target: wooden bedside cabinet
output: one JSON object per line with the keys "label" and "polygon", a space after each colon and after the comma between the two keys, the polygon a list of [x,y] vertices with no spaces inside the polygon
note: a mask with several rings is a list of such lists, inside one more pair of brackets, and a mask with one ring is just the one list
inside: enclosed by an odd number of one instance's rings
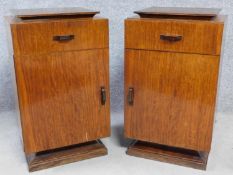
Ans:
{"label": "wooden bedside cabinet", "polygon": [[221,49],[224,24],[224,17],[218,15],[219,9],[202,9],[180,8],[151,8],[136,12],[141,16],[125,19],[125,127],[125,136],[135,140],[128,149],[126,154],[188,166],[201,169],[206,169],[207,161],[211,146],[212,135],[218,79]]}
{"label": "wooden bedside cabinet", "polygon": [[68,8],[66,9],[45,9],[16,11],[16,16],[11,22],[11,26],[14,54],[15,72],[16,76],[19,104],[21,117],[22,133],[25,153],[26,153],[30,171],[35,171],[40,169],[80,160],[99,156],[107,154],[107,150],[99,139],[110,136],[110,108],[109,85],[109,41],[108,20],[100,17],[93,17],[97,12],[79,8]]}

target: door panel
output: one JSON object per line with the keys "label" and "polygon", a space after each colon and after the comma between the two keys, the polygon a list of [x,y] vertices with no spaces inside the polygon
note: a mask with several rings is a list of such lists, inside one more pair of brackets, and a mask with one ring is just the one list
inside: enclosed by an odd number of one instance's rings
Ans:
{"label": "door panel", "polygon": [[[109,91],[109,70],[108,49],[95,50],[71,52],[55,53],[46,55],[32,56],[27,56],[15,57],[15,63],[17,83],[21,114],[21,120],[23,131],[23,137],[25,145],[25,152],[29,153],[41,151],[89,141],[98,139],[104,137],[109,136],[110,132],[110,114]],[[101,89],[102,85],[106,90],[106,103],[101,105]]]}
{"label": "door panel", "polygon": [[[219,57],[215,56],[192,54],[171,53],[167,52],[148,51],[132,50],[126,49],[125,70],[125,135],[130,138],[178,147],[203,151],[209,151],[210,148],[216,92],[219,63]],[[133,101],[133,105],[129,103],[128,90],[132,87],[134,88]]]}

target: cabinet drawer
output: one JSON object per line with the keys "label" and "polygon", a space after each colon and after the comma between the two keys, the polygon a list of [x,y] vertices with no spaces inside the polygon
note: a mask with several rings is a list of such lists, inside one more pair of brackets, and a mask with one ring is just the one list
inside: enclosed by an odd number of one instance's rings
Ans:
{"label": "cabinet drawer", "polygon": [[148,50],[169,51],[177,52],[205,54],[216,55],[220,55],[221,49],[223,26],[224,24],[221,22],[213,22],[196,20],[178,20],[144,19],[127,19],[125,22],[125,48]]}
{"label": "cabinet drawer", "polygon": [[51,20],[43,21],[23,22],[19,24],[12,24],[11,27],[12,33],[14,40],[13,42],[14,52],[15,55],[27,55],[34,54],[55,52],[64,51],[69,51],[90,49],[101,48],[108,48],[108,19],[81,19],[77,20],[73,19],[74,20],[57,20],[49,21]]}

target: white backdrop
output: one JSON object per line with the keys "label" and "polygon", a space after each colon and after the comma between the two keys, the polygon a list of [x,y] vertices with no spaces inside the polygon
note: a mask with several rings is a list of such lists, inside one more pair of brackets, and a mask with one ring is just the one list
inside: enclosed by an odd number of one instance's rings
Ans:
{"label": "white backdrop", "polygon": [[9,15],[9,9],[22,8],[32,8],[75,7],[79,6],[101,11],[101,15],[110,19],[110,53],[111,57],[110,59],[111,81],[111,95],[112,111],[117,112],[122,112],[123,108],[123,57],[124,53],[123,46],[124,48],[123,41],[124,19],[129,16],[133,15],[133,11],[147,7],[154,6],[168,6],[172,7],[176,6],[193,7],[215,7],[223,9],[222,14],[228,14],[228,25],[224,50],[222,57],[222,69],[220,77],[220,84],[218,102],[218,112],[233,112],[233,89],[232,91],[233,84],[233,29],[232,24],[233,0],[155,0],[82,0],[48,0],[44,1],[40,0],[0,0],[0,74],[0,113],[6,111],[14,109],[14,92],[11,77],[12,59],[9,55],[8,51],[6,30],[3,16]]}

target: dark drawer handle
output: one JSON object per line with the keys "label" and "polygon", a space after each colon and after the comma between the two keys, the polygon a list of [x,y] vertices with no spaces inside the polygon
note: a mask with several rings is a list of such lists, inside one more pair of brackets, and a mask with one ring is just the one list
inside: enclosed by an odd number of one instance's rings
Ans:
{"label": "dark drawer handle", "polygon": [[105,87],[101,87],[101,104],[104,105],[105,105],[106,101],[106,91]]}
{"label": "dark drawer handle", "polygon": [[182,40],[182,36],[180,35],[160,35],[160,39],[165,41],[174,42],[181,41]]}
{"label": "dark drawer handle", "polygon": [[130,87],[129,90],[128,95],[127,99],[128,97],[128,104],[132,106],[134,102],[134,88]]}
{"label": "dark drawer handle", "polygon": [[54,36],[53,39],[55,41],[69,41],[74,39],[76,37],[73,35],[63,35],[59,36]]}

